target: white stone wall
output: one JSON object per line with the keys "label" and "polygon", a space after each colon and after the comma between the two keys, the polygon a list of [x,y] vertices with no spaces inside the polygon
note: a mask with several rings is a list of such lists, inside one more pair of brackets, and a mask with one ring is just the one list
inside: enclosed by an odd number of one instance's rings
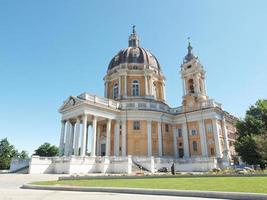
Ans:
{"label": "white stone wall", "polygon": [[13,172],[15,171],[23,168],[29,166],[30,160],[31,159],[23,159],[25,160],[19,159],[12,159],[10,166],[10,170],[8,171]]}
{"label": "white stone wall", "polygon": [[131,173],[131,157],[80,157],[76,156],[64,157],[58,157],[48,158],[36,156],[33,156],[31,159],[29,173],[32,174],[43,174],[47,173],[66,174],[71,174],[92,173]]}

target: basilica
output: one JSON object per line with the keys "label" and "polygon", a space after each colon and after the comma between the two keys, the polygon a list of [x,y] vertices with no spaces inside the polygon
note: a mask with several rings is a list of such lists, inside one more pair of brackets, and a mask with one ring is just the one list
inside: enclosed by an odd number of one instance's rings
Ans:
{"label": "basilica", "polygon": [[153,173],[163,166],[169,169],[171,164],[175,165],[175,171],[206,171],[216,168],[225,168],[230,167],[235,150],[233,144],[235,140],[235,117],[223,110],[222,105],[209,97],[206,89],[205,76],[206,72],[198,57],[194,55],[192,45],[188,41],[187,53],[181,63],[179,71],[183,86],[183,94],[181,106],[173,108],[168,105],[166,101],[165,84],[166,78],[163,73],[163,69],[155,56],[149,51],[142,47],[134,26],[128,40],[128,47],[119,51],[110,61],[104,79],[104,97],[97,96],[89,93],[83,93],[77,96],[70,96],[59,109],[62,120],[59,149],[61,154],[57,157],[51,158],[32,157],[30,168],[30,173],[93,173],[97,172],[108,173],[126,173],[131,174],[136,167],[141,167]]}

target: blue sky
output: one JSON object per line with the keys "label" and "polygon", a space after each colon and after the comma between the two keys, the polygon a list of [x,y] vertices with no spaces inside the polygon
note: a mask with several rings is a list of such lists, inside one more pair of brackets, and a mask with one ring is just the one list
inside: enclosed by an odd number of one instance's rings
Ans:
{"label": "blue sky", "polygon": [[158,58],[167,79],[166,85],[167,101],[172,106],[180,106],[182,99],[182,84],[179,73],[179,67],[186,53],[187,37],[191,37],[195,54],[198,55],[207,72],[206,77],[206,86],[209,97],[221,102],[226,110],[239,117],[244,116],[245,110],[259,98],[266,98],[267,94],[267,62],[267,1],[225,0],[221,1],[207,0],[184,1],[138,0],[133,1],[127,0],[94,1],[80,0],[48,0],[44,1],[28,0],[0,0],[0,90],[1,94],[0,105],[0,138],[6,137],[20,150],[25,149],[31,153],[41,144],[46,141],[58,145],[60,130],[60,115],[57,110],[69,95],[77,95],[85,91],[103,96],[104,92],[103,79],[110,59],[121,49],[126,47],[132,24],[135,24],[141,41],[141,46],[151,51]]}

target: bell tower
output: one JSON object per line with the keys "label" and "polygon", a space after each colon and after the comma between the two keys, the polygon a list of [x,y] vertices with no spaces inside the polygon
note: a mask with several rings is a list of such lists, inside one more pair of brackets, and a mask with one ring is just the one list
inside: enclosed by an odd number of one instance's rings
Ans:
{"label": "bell tower", "polygon": [[202,102],[208,99],[207,92],[206,94],[205,77],[205,71],[197,56],[196,57],[193,53],[193,48],[190,41],[190,38],[188,38],[188,48],[187,46],[188,51],[186,56],[184,58],[183,63],[181,66],[181,76],[183,83],[183,106],[189,109],[200,107],[201,103]]}

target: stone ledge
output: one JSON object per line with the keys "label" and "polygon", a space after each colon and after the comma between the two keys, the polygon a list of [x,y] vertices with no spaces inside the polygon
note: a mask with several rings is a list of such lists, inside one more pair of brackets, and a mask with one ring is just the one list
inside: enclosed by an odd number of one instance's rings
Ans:
{"label": "stone ledge", "polygon": [[214,198],[226,199],[239,200],[267,200],[267,194],[246,193],[230,192],[224,192],[202,191],[177,190],[155,189],[150,189],[128,188],[118,188],[106,187],[108,188],[102,187],[89,187],[67,186],[41,186],[29,184],[24,184],[21,188],[25,189],[46,190],[72,191],[85,192],[98,192],[117,193],[138,194],[149,195],[153,195],[174,196],[191,197]]}
{"label": "stone ledge", "polygon": [[138,176],[128,175],[114,174],[110,174],[108,175],[100,175],[96,176],[88,175],[62,176],[57,179],[60,180],[77,180],[96,179],[142,179],[165,178],[208,178],[227,177],[266,177],[267,175],[267,174],[247,174],[241,175],[243,174],[224,175],[205,175],[207,174],[199,175],[164,175],[160,174],[156,175],[157,174],[150,175]]}

